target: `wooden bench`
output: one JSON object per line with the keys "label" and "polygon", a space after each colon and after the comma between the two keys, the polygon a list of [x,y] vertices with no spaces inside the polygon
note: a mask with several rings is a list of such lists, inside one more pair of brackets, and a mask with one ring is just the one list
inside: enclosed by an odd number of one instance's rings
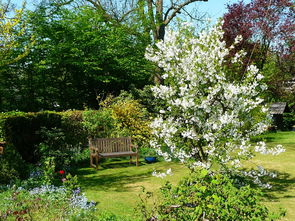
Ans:
{"label": "wooden bench", "polygon": [[[137,146],[132,144],[131,142],[131,138],[129,137],[123,137],[121,138],[103,138],[89,139],[90,159],[90,166],[96,168],[98,168],[99,158],[110,158],[115,157],[130,156],[130,163],[132,163],[132,157],[135,156],[136,158],[136,166],[138,166],[139,157],[138,150]],[[133,146],[136,150],[135,152],[132,150]],[[95,160],[95,165],[94,162],[94,158]]]}

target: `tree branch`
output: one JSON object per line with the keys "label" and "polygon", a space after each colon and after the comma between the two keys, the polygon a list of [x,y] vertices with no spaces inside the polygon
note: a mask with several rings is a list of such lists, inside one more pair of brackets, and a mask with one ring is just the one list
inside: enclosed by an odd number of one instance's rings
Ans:
{"label": "tree branch", "polygon": [[[179,5],[170,7],[165,14],[165,18],[164,23],[166,25],[168,25],[171,20],[175,17],[178,12],[179,14],[181,10],[186,6],[194,2],[201,1],[209,1],[207,0],[188,0]],[[171,10],[173,10],[172,14],[169,17],[168,15]],[[172,8],[173,7],[175,8]]]}
{"label": "tree branch", "polygon": [[93,0],[86,0],[89,2],[96,8],[102,12],[103,12],[103,17],[107,20],[105,21],[110,21],[114,19],[111,15],[107,13],[105,8],[103,8],[100,2],[100,0],[95,0],[97,1]]}
{"label": "tree branch", "polygon": [[118,21],[120,22],[124,21],[125,18],[131,13],[137,10],[138,9],[134,8],[128,11],[124,14],[122,16]]}
{"label": "tree branch", "polygon": [[157,39],[157,31],[155,22],[154,18],[153,5],[153,0],[147,0],[148,8],[148,16],[151,24],[151,28],[153,33],[154,39]]}

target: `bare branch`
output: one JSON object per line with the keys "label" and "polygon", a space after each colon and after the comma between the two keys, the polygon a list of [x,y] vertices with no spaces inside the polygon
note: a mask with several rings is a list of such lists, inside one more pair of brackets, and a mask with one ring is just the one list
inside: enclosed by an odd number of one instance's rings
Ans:
{"label": "bare branch", "polygon": [[170,12],[170,11],[174,9],[175,11],[176,8],[173,3],[174,2],[171,2],[171,6],[166,12],[164,16],[164,22],[166,20]]}
{"label": "bare branch", "polygon": [[[164,20],[164,24],[167,25],[168,25],[171,20],[178,14],[176,13],[180,13],[181,10],[186,6],[194,2],[201,1],[209,1],[207,0],[188,0],[186,1],[181,4],[174,7],[174,9],[169,8],[166,13],[165,12],[166,19]],[[169,17],[168,14],[169,12],[168,11],[170,11],[173,10],[172,14]],[[167,17],[166,15],[167,13]]]}
{"label": "bare branch", "polygon": [[205,21],[206,14],[202,14],[201,16],[193,15],[192,12],[188,12],[185,8],[181,9],[186,13],[186,15],[192,19],[193,20],[200,21],[202,21],[200,22]]}
{"label": "bare branch", "polygon": [[89,2],[96,8],[99,10],[101,10],[103,13],[103,17],[107,20],[105,21],[109,21],[113,20],[113,17],[109,14],[108,14],[106,10],[102,5],[100,1],[101,0],[86,0]]}
{"label": "bare branch", "polygon": [[[103,12],[103,14],[107,21],[111,21],[112,20],[117,22],[120,23],[124,21],[128,15],[137,10],[136,6],[135,8],[134,5],[134,1],[132,0],[128,8],[128,2],[130,1],[125,0],[120,7],[121,7],[122,11],[122,13],[116,10],[119,8],[119,7],[117,3],[115,1],[111,0],[107,1],[95,0],[85,0],[90,3],[94,6],[94,7]],[[128,11],[124,12],[123,11],[127,9],[130,8]]]}
{"label": "bare branch", "polygon": [[128,11],[124,14],[122,16],[118,21],[120,22],[124,21],[125,18],[131,13],[137,10],[138,9],[134,8]]}

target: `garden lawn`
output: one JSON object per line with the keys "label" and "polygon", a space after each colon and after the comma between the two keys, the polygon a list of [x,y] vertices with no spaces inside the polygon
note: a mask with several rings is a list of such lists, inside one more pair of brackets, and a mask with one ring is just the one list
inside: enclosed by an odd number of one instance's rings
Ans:
{"label": "garden lawn", "polygon": [[270,133],[262,137],[266,139],[268,145],[273,146],[281,143],[286,150],[287,151],[277,156],[263,155],[259,155],[252,160],[246,165],[255,169],[256,165],[261,165],[265,168],[272,171],[276,172],[278,174],[277,178],[270,180],[270,184],[273,186],[270,190],[266,191],[265,200],[265,204],[273,211],[277,211],[279,207],[287,209],[287,215],[281,220],[285,220],[294,221],[295,219],[295,132],[292,131],[288,132],[284,132]]}
{"label": "garden lawn", "polygon": [[[78,170],[78,176],[82,191],[86,192],[87,198],[96,202],[98,211],[105,211],[113,213],[120,216],[125,216],[134,220],[135,216],[134,209],[137,205],[139,201],[139,195],[142,191],[142,186],[148,191],[157,192],[161,186],[165,184],[166,180],[175,184],[184,176],[189,173],[189,170],[184,166],[180,164],[167,162],[158,162],[150,164],[146,164],[142,159],[138,168],[134,165],[129,165],[129,160],[119,160],[117,161],[112,161],[103,163],[98,170],[91,168],[82,168]],[[173,175],[165,177],[164,179],[152,176],[152,172],[155,170],[158,172],[164,172],[170,168],[173,170]]]}
{"label": "garden lawn", "polygon": [[[148,191],[157,192],[162,185],[167,181],[169,181],[176,184],[182,177],[188,174],[189,170],[182,165],[177,163],[159,162],[151,164],[147,164],[142,160],[140,166],[129,165],[128,160],[118,160],[108,161],[102,164],[98,171],[87,167],[79,169],[77,173],[80,184],[88,199],[96,202],[98,212],[103,211],[111,212],[117,215],[133,219],[136,217],[134,210],[139,201],[139,195],[143,186]],[[278,173],[278,177],[269,181],[273,186],[272,190],[267,191],[263,202],[273,211],[278,211],[279,207],[287,208],[287,215],[281,220],[295,220],[295,132],[278,132],[265,135],[264,137],[269,145],[273,146],[277,144],[281,144],[286,148],[286,152],[278,156],[260,155],[247,163],[247,168],[254,168],[258,165],[262,165],[267,169],[274,171]],[[160,172],[165,171],[170,168],[174,171],[172,176],[168,176],[163,179],[151,176],[154,169]]]}

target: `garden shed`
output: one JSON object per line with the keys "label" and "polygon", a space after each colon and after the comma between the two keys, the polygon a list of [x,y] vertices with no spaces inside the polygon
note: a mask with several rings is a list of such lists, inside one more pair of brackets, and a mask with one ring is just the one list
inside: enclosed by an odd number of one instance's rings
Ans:
{"label": "garden shed", "polygon": [[289,113],[290,111],[288,107],[286,102],[275,102],[277,103],[272,103],[269,108],[269,111],[272,116],[274,126],[278,127],[276,128],[279,129],[283,129],[283,114],[285,113]]}

